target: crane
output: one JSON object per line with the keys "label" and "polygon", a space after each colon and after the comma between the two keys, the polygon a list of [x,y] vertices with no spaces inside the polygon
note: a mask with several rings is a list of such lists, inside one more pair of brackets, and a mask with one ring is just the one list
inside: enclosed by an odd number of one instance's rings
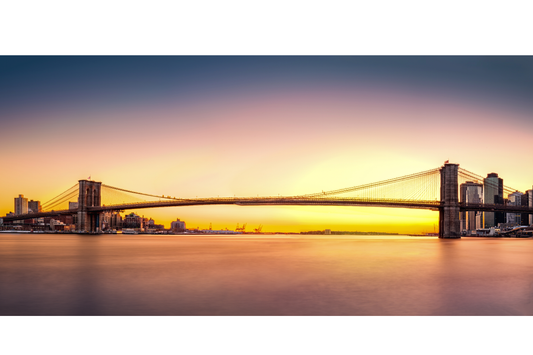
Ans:
{"label": "crane", "polygon": [[236,232],[240,232],[244,233],[245,232],[246,224],[246,223],[241,227],[240,228],[238,223],[237,226],[235,230]]}

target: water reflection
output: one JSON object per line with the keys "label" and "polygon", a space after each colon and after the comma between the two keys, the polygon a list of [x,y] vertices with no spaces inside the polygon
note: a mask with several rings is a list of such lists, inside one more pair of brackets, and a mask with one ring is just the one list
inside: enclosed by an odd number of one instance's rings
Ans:
{"label": "water reflection", "polygon": [[533,314],[532,292],[533,262],[530,257],[533,246],[531,239],[498,239],[464,238],[457,240],[409,237],[301,236],[178,236],[116,235],[97,236],[65,235],[27,235],[5,234],[0,236],[0,314],[5,315],[512,315]]}
{"label": "water reflection", "polygon": [[89,315],[106,314],[102,312],[101,305],[105,303],[105,295],[101,296],[101,287],[100,281],[105,278],[101,273],[100,263],[101,249],[106,247],[101,245],[102,236],[98,236],[76,235],[77,241],[73,246],[73,260],[74,264],[72,278],[71,282],[72,288],[67,296],[70,301],[69,313],[79,315]]}

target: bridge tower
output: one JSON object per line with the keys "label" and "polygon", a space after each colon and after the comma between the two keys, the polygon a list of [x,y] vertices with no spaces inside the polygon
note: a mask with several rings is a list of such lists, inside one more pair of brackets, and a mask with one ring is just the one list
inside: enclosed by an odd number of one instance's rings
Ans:
{"label": "bridge tower", "polygon": [[460,213],[458,194],[458,164],[451,164],[447,163],[440,169],[441,183],[441,206],[439,209],[439,238],[460,238],[460,226],[459,211]]}
{"label": "bridge tower", "polygon": [[86,232],[93,233],[101,230],[101,222],[100,213],[92,213],[88,211],[88,207],[94,207],[101,206],[101,182],[98,182],[86,180],[79,180],[78,216],[77,221],[77,230],[80,232]]}

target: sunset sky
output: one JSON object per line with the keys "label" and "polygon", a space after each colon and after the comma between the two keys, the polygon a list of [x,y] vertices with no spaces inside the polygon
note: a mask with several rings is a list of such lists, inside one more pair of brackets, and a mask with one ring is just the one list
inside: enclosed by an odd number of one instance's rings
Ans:
{"label": "sunset sky", "polygon": [[[525,191],[533,187],[533,57],[374,57],[370,56],[310,57],[7,57],[0,57],[0,150],[2,165],[0,177],[0,216],[14,210],[13,198],[22,193],[30,199],[46,201],[88,176],[105,184],[142,192],[180,197],[265,196],[305,194],[359,185],[436,168],[448,160],[480,175],[496,171],[507,185]],[[138,210],[132,211],[168,225],[178,217],[192,227],[220,229],[246,223],[249,230],[263,224],[263,231],[347,230],[409,233],[433,231],[438,219],[438,212],[420,210],[349,207],[284,207],[197,206]]]}

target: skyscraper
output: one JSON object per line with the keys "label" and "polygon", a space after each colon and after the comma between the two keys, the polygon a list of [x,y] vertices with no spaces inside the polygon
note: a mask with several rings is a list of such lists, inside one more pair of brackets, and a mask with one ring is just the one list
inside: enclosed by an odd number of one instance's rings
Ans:
{"label": "skyscraper", "polygon": [[[529,205],[530,193],[532,192],[529,190],[522,195],[521,200],[521,205],[524,207],[528,207]],[[530,224],[529,221],[529,214],[527,213],[522,213],[521,216],[521,225],[525,225],[526,226]]]}
{"label": "skyscraper", "polygon": [[[483,185],[471,181],[467,181],[467,182],[460,185],[460,202],[469,203],[473,203],[478,204],[483,203]],[[482,227],[482,213],[478,211],[464,211],[460,213],[461,231],[472,231]]]}
{"label": "skyscraper", "polygon": [[28,211],[31,210],[31,212],[36,213],[41,212],[41,206],[40,201],[35,201],[32,200],[28,201]]}
{"label": "skyscraper", "polygon": [[[503,179],[499,178],[497,173],[490,173],[484,180],[484,204],[504,204],[503,195]],[[487,228],[493,227],[498,225],[498,223],[505,223],[505,212],[484,212],[484,227]]]}
{"label": "skyscraper", "polygon": [[[521,206],[522,197],[523,193],[517,191],[510,194],[509,193],[508,200],[509,200],[508,205],[515,206]],[[521,223],[521,214],[517,213],[507,213],[506,222],[507,223],[520,225]]]}
{"label": "skyscraper", "polygon": [[14,197],[15,209],[15,215],[25,214],[28,213],[28,199],[26,198],[21,194],[19,194],[19,197],[15,198]]}
{"label": "skyscraper", "polygon": [[[528,198],[528,205],[530,208],[533,207],[533,189],[526,191]],[[533,225],[533,214],[529,214],[528,220],[528,224],[531,225]]]}

